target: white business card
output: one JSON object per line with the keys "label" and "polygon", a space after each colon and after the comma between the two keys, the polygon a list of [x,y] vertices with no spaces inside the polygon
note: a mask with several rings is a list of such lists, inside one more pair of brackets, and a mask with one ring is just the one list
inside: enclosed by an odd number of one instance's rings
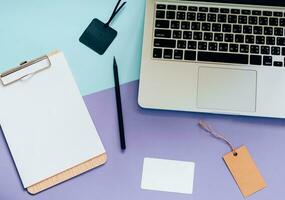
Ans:
{"label": "white business card", "polygon": [[194,173],[195,167],[195,163],[191,162],[171,160],[160,159],[154,158],[145,158],[144,160],[142,177],[141,186],[142,189],[169,192],[183,193],[188,194],[192,194],[193,190]]}

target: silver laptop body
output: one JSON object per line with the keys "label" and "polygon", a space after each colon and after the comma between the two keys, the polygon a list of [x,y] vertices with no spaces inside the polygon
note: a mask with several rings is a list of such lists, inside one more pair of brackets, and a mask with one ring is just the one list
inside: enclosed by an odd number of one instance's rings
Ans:
{"label": "silver laptop body", "polygon": [[233,4],[213,2],[209,1],[146,0],[145,21],[138,103],[143,108],[198,112],[265,117],[285,118],[285,11],[285,7],[268,5]]}

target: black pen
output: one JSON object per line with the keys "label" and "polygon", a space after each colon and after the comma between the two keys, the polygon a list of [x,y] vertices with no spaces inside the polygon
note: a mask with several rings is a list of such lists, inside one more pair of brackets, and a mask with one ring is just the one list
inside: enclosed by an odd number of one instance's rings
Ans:
{"label": "black pen", "polygon": [[121,99],[120,88],[118,72],[118,69],[115,57],[114,56],[113,67],[114,77],[115,87],[116,101],[117,107],[118,121],[119,127],[120,141],[121,149],[124,150],[126,149],[125,137],[124,130],[123,116],[122,111]]}

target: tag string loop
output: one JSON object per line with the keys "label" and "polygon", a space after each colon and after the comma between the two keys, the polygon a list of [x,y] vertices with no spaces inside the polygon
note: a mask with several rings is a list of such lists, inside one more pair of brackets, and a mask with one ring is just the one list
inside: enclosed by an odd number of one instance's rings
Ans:
{"label": "tag string loop", "polygon": [[127,2],[123,2],[123,3],[119,8],[119,5],[121,1],[122,0],[119,0],[116,6],[113,11],[112,15],[111,16],[107,23],[106,22],[105,27],[108,27],[111,22],[113,19],[117,14],[124,6],[126,3]]}
{"label": "tag string loop", "polygon": [[212,128],[208,123],[204,121],[200,121],[199,124],[200,127],[207,132],[212,136],[218,139],[223,141],[228,145],[235,156],[237,155],[237,152],[236,152],[234,147],[224,136],[217,132],[213,129]]}

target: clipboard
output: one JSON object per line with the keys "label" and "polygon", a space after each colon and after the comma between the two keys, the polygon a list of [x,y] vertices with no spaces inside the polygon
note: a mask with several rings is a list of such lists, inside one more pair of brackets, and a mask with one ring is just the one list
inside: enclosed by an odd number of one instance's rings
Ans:
{"label": "clipboard", "polygon": [[[55,51],[48,54],[30,61],[23,62],[18,66],[0,74],[0,98],[2,98],[0,120],[3,132],[21,179],[23,185],[30,194],[35,194],[68,180],[103,164],[107,161],[107,157],[106,152],[74,80],[68,66],[63,53],[59,51]],[[68,101],[64,101],[66,97]]]}

